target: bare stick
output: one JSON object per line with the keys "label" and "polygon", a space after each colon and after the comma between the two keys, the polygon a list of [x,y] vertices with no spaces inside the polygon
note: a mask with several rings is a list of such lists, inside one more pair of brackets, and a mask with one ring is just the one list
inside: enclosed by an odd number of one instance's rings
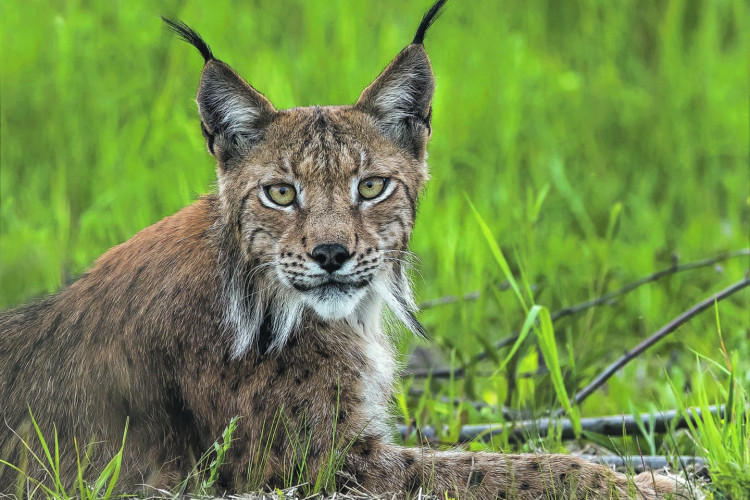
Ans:
{"label": "bare stick", "polygon": [[674,463],[676,470],[684,470],[686,466],[692,466],[696,468],[700,468],[704,466],[704,459],[696,456],[678,456],[673,459],[663,456],[646,455],[642,456],[604,456],[580,455],[581,458],[591,461],[614,467],[617,471],[623,471],[632,469],[634,473],[639,473],[650,470],[657,470],[667,468],[672,468]]}
{"label": "bare stick", "polygon": [[[577,304],[554,311],[550,316],[553,322],[562,318],[576,314],[611,301],[615,298],[626,294],[646,284],[657,281],[662,278],[677,273],[714,265],[723,261],[742,256],[750,256],[750,248],[745,248],[714,257],[680,265],[675,260],[671,266],[627,284],[620,288],[597,297]],[[512,336],[502,339],[495,344],[496,350],[513,343],[517,339],[518,333],[514,333]],[[483,351],[476,355],[472,362],[472,364],[487,358],[487,353]]]}
{"label": "bare stick", "polygon": [[[654,282],[664,277],[681,272],[714,265],[723,261],[742,256],[750,256],[750,248],[746,248],[721,254],[714,257],[680,265],[674,264],[668,268],[666,268],[627,284],[620,288],[595,298],[567,307],[558,310],[551,313],[551,318],[553,322],[565,317],[574,315],[596,306],[608,303],[615,298],[626,294],[648,283]],[[466,372],[465,367],[453,368],[442,368],[422,370],[405,371],[402,375],[420,378],[430,377],[439,378],[462,377]],[[518,338],[520,332],[517,331],[495,343],[494,348],[498,350],[514,343]],[[481,351],[467,364],[471,366],[485,359],[489,356],[486,351]]]}
{"label": "bare stick", "polygon": [[479,299],[479,294],[478,290],[473,292],[467,293],[460,297],[449,295],[426,301],[422,302],[418,305],[419,309],[423,310],[432,308],[438,306],[447,304],[451,304],[464,301],[473,301]]}
{"label": "bare stick", "polygon": [[[641,433],[640,426],[649,431],[659,434],[667,433],[674,425],[675,429],[686,428],[689,422],[679,410],[669,410],[656,415],[645,413],[637,416],[623,415],[581,418],[581,427],[585,431],[608,436],[619,437]],[[506,433],[510,442],[526,442],[530,436],[546,437],[551,429],[559,430],[562,440],[576,439],[574,427],[568,418],[542,418],[494,425],[464,425],[459,432],[458,443],[465,443],[479,438],[488,442],[494,437]],[[434,427],[429,426],[418,430],[422,437],[429,442],[438,439]],[[703,417],[701,409],[696,408],[687,410],[691,423]],[[709,406],[709,414],[724,417],[724,406]],[[406,426],[399,426],[399,431],[403,438],[409,430]]]}
{"label": "bare stick", "polygon": [[[573,403],[578,405],[603,384],[620,369],[657,342],[686,322],[703,311],[740,290],[750,285],[750,278],[746,275],[744,279],[700,302],[675,318],[666,325],[617,359],[604,370],[590,383],[575,395]],[[558,414],[562,414],[563,410],[558,410]]]}
{"label": "bare stick", "polygon": [[[480,291],[474,291],[465,294],[460,297],[452,295],[448,295],[425,301],[418,304],[418,309],[423,310],[433,308],[438,306],[467,301],[474,301],[478,299],[480,295]],[[505,281],[496,286],[497,290],[504,291],[511,289],[510,282]],[[530,289],[533,291],[538,290],[539,286],[537,285],[530,285]]]}

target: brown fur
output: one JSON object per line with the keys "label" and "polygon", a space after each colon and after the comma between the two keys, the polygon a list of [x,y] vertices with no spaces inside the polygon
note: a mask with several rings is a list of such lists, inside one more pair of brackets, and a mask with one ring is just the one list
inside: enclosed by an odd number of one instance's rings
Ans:
{"label": "brown fur", "polygon": [[[75,481],[75,443],[98,442],[91,458],[93,475],[119,448],[127,418],[129,425],[120,485],[128,489],[140,484],[171,488],[188,475],[197,457],[210,448],[232,417],[241,416],[220,483],[230,491],[245,486],[249,467],[269,487],[317,476],[333,448],[344,455],[338,486],[377,492],[417,492],[420,487],[466,498],[626,498],[627,478],[602,467],[565,455],[511,455],[405,448],[391,443],[387,412],[395,363],[393,349],[380,324],[381,303],[385,302],[410,329],[418,330],[402,260],[414,222],[417,198],[427,179],[425,155],[434,82],[422,43],[408,46],[363,94],[356,106],[299,108],[280,112],[225,64],[208,56],[197,97],[205,136],[218,161],[219,194],[205,198],[146,229],[101,256],[87,273],[58,294],[0,315],[0,441],[0,457],[12,463],[24,463],[23,437],[38,454],[28,413],[30,408],[48,440],[57,431],[65,482]],[[340,291],[311,287],[321,273],[310,253],[320,244],[339,244],[350,253]],[[374,175],[390,179],[391,194],[374,204],[356,196],[356,180]],[[263,186],[287,181],[298,188],[298,203],[287,210],[268,205]],[[646,499],[676,490],[673,480],[641,474],[630,489]],[[0,492],[16,492],[16,471],[0,467]],[[291,470],[301,446],[307,447],[307,472],[296,478]],[[30,460],[28,474],[36,480],[50,481]],[[270,433],[271,424],[280,417],[285,430]],[[268,443],[267,462],[257,460],[257,452]]]}

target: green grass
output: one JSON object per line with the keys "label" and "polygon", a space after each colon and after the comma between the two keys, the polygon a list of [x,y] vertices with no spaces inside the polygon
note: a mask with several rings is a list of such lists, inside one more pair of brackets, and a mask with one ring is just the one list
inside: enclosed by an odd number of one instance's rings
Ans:
{"label": "green grass", "polygon": [[[688,261],[747,246],[750,223],[747,92],[750,83],[748,5],[740,0],[693,1],[464,2],[453,0],[425,42],[438,79],[430,157],[433,178],[422,201],[412,246],[422,261],[416,283],[420,299],[480,291],[479,299],[427,310],[421,316],[447,363],[460,365],[491,343],[522,327],[534,305],[549,311],[587,299],[669,265],[673,254]],[[216,52],[280,107],[350,103],[411,37],[428,1],[255,2],[238,4],[189,1],[88,3],[37,1],[0,3],[0,37],[4,63],[0,80],[0,308],[11,306],[60,288],[108,248],[213,189],[214,167],[200,134],[194,97],[201,65],[201,57],[162,28],[158,15],[183,18],[201,32]],[[460,379],[430,382],[431,395],[402,399],[406,414],[422,425],[448,426],[442,439],[451,441],[461,424],[500,421],[499,403],[537,414],[559,405],[618,355],[694,303],[740,278],[748,267],[747,257],[681,274],[641,288],[610,305],[555,323],[553,328],[498,353]],[[707,313],[691,321],[623,370],[576,410],[583,416],[659,410],[729,401],[746,410],[750,353],[749,291],[744,291],[717,306],[724,346],[733,366],[728,375],[709,360],[723,360],[714,316]],[[655,452],[704,453],[716,471],[717,495],[737,496],[748,473],[747,438],[739,417],[664,437],[651,436]],[[483,410],[441,403],[440,396],[465,397],[494,404]],[[554,354],[560,369],[529,377],[516,375],[534,371]],[[563,445],[553,436],[524,446],[560,450]],[[515,294],[497,288],[511,275],[519,286]],[[408,352],[414,341],[404,337],[399,348]],[[514,448],[499,437],[496,448]],[[498,250],[508,265],[498,266]],[[487,227],[478,224],[472,205]]]}
{"label": "green grass", "polygon": [[[119,450],[98,474],[93,482],[83,478],[90,475],[89,466],[89,451],[97,443],[89,443],[84,450],[80,450],[76,442],[77,479],[73,487],[66,488],[65,483],[68,479],[61,476],[61,465],[57,430],[54,431],[53,440],[48,436],[44,436],[30,409],[30,419],[34,429],[33,439],[37,441],[41,447],[41,454],[34,453],[32,444],[19,436],[26,451],[26,464],[9,463],[0,457],[0,465],[8,466],[18,472],[17,490],[13,492],[14,498],[48,498],[58,500],[96,500],[114,498],[122,464],[122,458],[127,436],[127,422],[123,433],[122,444]],[[43,472],[48,480],[42,481],[29,477],[25,474],[29,468]],[[2,493],[10,495],[11,491]]]}

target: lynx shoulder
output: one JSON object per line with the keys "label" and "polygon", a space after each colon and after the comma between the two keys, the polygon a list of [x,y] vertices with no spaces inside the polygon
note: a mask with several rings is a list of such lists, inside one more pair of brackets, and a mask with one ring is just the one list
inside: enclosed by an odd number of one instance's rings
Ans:
{"label": "lynx shoulder", "polygon": [[28,410],[46,436],[57,436],[63,483],[76,482],[76,443],[98,442],[90,451],[88,472],[95,475],[119,449],[127,426],[120,487],[130,491],[142,485],[172,489],[191,472],[197,460],[234,417],[240,416],[219,482],[224,489],[234,491],[253,486],[275,487],[306,481],[331,465],[330,454],[336,455],[335,487],[378,492],[416,493],[420,487],[437,493],[489,499],[559,497],[627,498],[629,492],[650,499],[675,491],[675,482],[663,477],[638,476],[633,483],[603,467],[563,455],[508,455],[407,448],[392,444],[388,408],[395,368],[393,347],[380,326],[384,306],[413,333],[422,334],[403,259],[414,224],[418,196],[427,181],[426,148],[430,134],[434,77],[424,45],[425,34],[446,1],[440,0],[426,13],[411,44],[407,45],[361,94],[355,105],[278,109],[215,55],[201,37],[184,23],[164,20],[176,33],[199,50],[205,61],[197,94],[201,130],[217,163],[218,192],[147,228],[102,256],[74,283],[52,297],[0,314],[0,459],[24,467],[23,475],[9,465],[0,465],[0,493],[22,494],[25,481],[49,483],[50,477],[28,454],[41,453]]}

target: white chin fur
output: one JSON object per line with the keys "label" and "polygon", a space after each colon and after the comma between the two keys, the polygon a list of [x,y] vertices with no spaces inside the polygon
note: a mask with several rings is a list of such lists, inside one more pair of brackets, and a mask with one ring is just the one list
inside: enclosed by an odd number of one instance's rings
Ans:
{"label": "white chin fur", "polygon": [[345,318],[351,316],[366,293],[365,287],[360,289],[352,289],[347,293],[343,293],[332,290],[321,292],[316,291],[306,293],[302,295],[304,303],[309,307],[323,320],[336,320]]}
{"label": "white chin fur", "polygon": [[[300,324],[305,308],[309,308],[320,318],[325,321],[347,320],[353,325],[366,325],[375,329],[379,323],[381,300],[388,306],[394,317],[415,334],[424,332],[414,315],[417,309],[412,295],[409,281],[404,269],[400,268],[397,272],[381,273],[367,286],[357,289],[352,288],[338,289],[334,287],[300,292],[287,285],[281,280],[269,285],[263,282],[255,283],[249,296],[241,273],[232,275],[225,288],[226,304],[225,324],[235,332],[231,356],[236,359],[244,355],[257,344],[257,336],[262,326],[270,320],[270,327],[273,338],[265,351],[272,352],[281,350]],[[261,289],[254,289],[259,284]]]}

